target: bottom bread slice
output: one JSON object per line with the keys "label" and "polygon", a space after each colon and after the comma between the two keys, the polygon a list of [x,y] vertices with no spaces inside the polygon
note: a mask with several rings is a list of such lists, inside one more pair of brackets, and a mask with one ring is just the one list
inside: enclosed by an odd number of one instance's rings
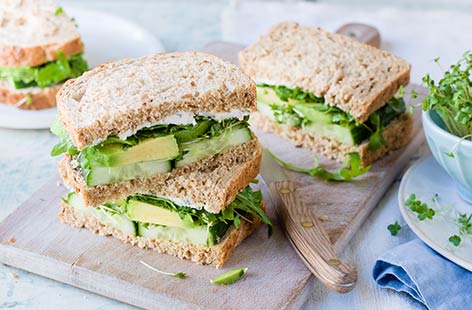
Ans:
{"label": "bottom bread slice", "polygon": [[[63,84],[60,84],[48,87],[42,89],[38,87],[32,87],[20,89],[16,89],[10,86],[8,82],[4,81],[0,81],[0,102],[9,105],[14,106],[20,109],[27,110],[38,110],[51,108],[56,106],[56,94]],[[26,97],[29,97],[31,101],[29,103]]]}
{"label": "bottom bread slice", "polygon": [[212,246],[208,246],[193,244],[188,244],[166,240],[150,239],[138,236],[130,236],[108,225],[102,223],[92,216],[79,211],[62,201],[59,216],[62,222],[77,228],[86,228],[95,233],[104,236],[111,236],[122,241],[139,247],[145,249],[151,249],[161,253],[165,253],[183,259],[187,259],[202,265],[213,265],[219,268],[227,261],[237,246],[257,228],[262,222],[256,217],[252,217],[250,222],[242,221],[238,228],[231,227],[222,240],[217,244]]}
{"label": "bottom bread slice", "polygon": [[291,141],[294,145],[308,149],[315,152],[318,152],[330,158],[341,162],[346,159],[346,154],[352,152],[359,152],[363,166],[366,166],[381,158],[391,151],[403,147],[411,140],[413,133],[413,117],[408,113],[404,113],[393,120],[383,129],[383,136],[386,142],[378,150],[369,150],[369,145],[367,141],[359,145],[347,145],[332,139],[310,133],[298,128],[282,124],[277,124],[267,117],[259,112],[251,114],[250,124],[264,131],[274,133],[282,137]]}

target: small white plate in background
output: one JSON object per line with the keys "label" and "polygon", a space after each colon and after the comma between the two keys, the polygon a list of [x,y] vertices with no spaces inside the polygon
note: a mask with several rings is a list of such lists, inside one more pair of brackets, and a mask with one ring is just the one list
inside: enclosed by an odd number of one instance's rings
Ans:
{"label": "small white plate in background", "polygon": [[[460,245],[456,247],[448,240],[451,235],[459,235],[458,228],[452,219],[456,216],[456,212],[472,214],[472,206],[460,198],[456,190],[455,185],[450,177],[439,165],[431,155],[414,164],[406,173],[403,178],[400,186],[398,195],[400,210],[405,221],[415,234],[424,242],[437,252],[453,262],[466,269],[472,272],[472,240],[471,236],[462,236]],[[436,209],[431,201],[434,195],[438,195],[439,212],[434,215],[432,220],[428,219],[419,222],[416,212],[415,214],[404,204],[411,194],[415,194],[416,198]]]}
{"label": "small white plate in background", "polygon": [[[108,61],[124,58],[131,58],[164,51],[163,47],[159,40],[152,34],[148,31],[140,26],[126,19],[103,12],[72,7],[65,7],[64,9],[69,16],[75,18],[85,47],[84,55],[91,68]],[[0,127],[16,129],[40,129],[49,128],[57,112],[56,108],[47,109],[38,111],[20,110],[4,104],[0,104]]]}

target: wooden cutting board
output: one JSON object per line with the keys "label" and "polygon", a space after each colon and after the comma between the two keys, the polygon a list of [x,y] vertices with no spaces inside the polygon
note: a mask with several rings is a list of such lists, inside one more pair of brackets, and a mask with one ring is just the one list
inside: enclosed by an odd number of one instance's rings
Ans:
{"label": "wooden cutting board", "polygon": [[[314,279],[290,246],[276,220],[267,189],[261,185],[268,208],[268,213],[275,225],[273,236],[268,240],[266,226],[262,227],[240,245],[221,271],[209,266],[203,266],[121,243],[113,238],[98,236],[84,229],[76,229],[63,224],[58,219],[60,197],[65,195],[67,191],[63,186],[58,186],[58,177],[54,177],[0,224],[0,262],[146,309],[166,308],[219,309],[280,309],[301,307],[309,295]],[[394,153],[373,165],[371,172],[356,181],[348,183],[326,183],[301,174],[290,172],[290,177],[303,184],[302,199],[310,206],[317,216],[324,216],[323,223],[337,252],[341,251],[361,225],[395,178],[402,170],[424,139],[420,123],[419,113],[415,114],[415,137],[407,147]],[[269,134],[258,132],[260,142],[285,159],[300,164],[309,164],[313,157],[311,153],[295,147],[288,142]],[[248,274],[240,281],[230,286],[213,286],[209,280],[224,271],[237,267],[248,267]],[[209,46],[206,50],[226,59],[233,60],[241,46],[220,42]],[[188,278],[180,279],[157,274],[140,264],[140,259],[162,270],[187,273]],[[333,167],[337,164],[320,157],[322,164]]]}

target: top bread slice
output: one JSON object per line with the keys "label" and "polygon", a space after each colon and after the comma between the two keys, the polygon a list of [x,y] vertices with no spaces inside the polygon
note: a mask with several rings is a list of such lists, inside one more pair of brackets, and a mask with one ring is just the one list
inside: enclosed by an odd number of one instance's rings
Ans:
{"label": "top bread slice", "polygon": [[318,28],[311,28],[303,27],[296,23],[286,22],[272,27],[267,35],[261,36],[258,42],[241,51],[238,56],[240,64],[244,72],[252,77],[256,82],[291,87],[300,87],[303,91],[312,93],[319,97],[324,97],[327,104],[334,105],[349,113],[360,122],[366,121],[371,114],[385,104],[397,91],[401,85],[405,86],[409,83],[411,66],[404,60],[387,52],[365,44],[344,35],[324,31]]}
{"label": "top bread slice", "polygon": [[57,105],[61,121],[70,134],[73,144],[80,150],[89,145],[94,144],[112,135],[131,135],[144,126],[149,126],[171,115],[182,112],[209,113],[230,112],[235,109],[248,113],[256,110],[256,92],[255,83],[236,66],[212,55],[196,52],[175,52],[164,54],[156,54],[134,59],[125,59],[100,65],[76,79],[68,80],[57,95]]}
{"label": "top bread slice", "polygon": [[63,12],[58,11],[59,6],[55,1],[49,0],[2,0],[0,3],[0,66],[14,67],[23,66],[37,66],[57,59],[56,52],[60,50],[66,57],[83,51],[83,44],[74,21]]}

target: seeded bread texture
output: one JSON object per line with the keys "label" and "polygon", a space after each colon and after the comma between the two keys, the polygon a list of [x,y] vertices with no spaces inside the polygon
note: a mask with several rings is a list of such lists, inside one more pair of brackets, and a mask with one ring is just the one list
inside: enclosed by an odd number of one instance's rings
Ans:
{"label": "seeded bread texture", "polygon": [[359,145],[352,146],[340,143],[339,141],[306,132],[301,129],[282,124],[277,124],[270,119],[259,112],[251,114],[250,122],[253,126],[259,128],[264,131],[274,133],[282,137],[291,141],[294,145],[308,149],[312,151],[320,153],[330,158],[341,162],[346,159],[346,154],[352,152],[359,152],[363,166],[369,165],[394,150],[405,146],[411,139],[413,135],[413,117],[408,113],[402,114],[393,120],[384,128],[383,133],[386,142],[378,149],[374,151],[369,150],[368,140]]}
{"label": "seeded bread texture", "polygon": [[260,220],[256,217],[251,218],[252,223],[242,221],[238,228],[232,227],[222,240],[217,244],[213,246],[208,246],[192,244],[188,244],[166,240],[150,239],[138,236],[130,236],[108,225],[102,223],[92,216],[78,211],[64,202],[61,202],[61,210],[59,216],[62,222],[77,228],[86,228],[95,233],[104,236],[111,236],[123,242],[138,246],[144,249],[151,249],[161,253],[165,253],[183,259],[188,259],[199,264],[206,265],[214,265],[219,269],[229,259],[235,248],[261,224]]}
{"label": "seeded bread texture", "polygon": [[[27,110],[38,110],[51,108],[55,106],[56,101],[55,97],[62,84],[55,85],[48,87],[42,89],[37,87],[33,87],[20,89],[16,89],[12,88],[8,82],[2,81],[0,79],[0,102],[9,105],[14,106],[20,109]],[[27,103],[27,96],[31,99],[31,103]]]}
{"label": "seeded bread texture", "polygon": [[196,52],[176,52],[164,54],[156,54],[134,59],[125,59],[100,65],[76,79],[67,81],[56,97],[61,121],[70,134],[72,142],[80,150],[112,135],[120,136],[126,133],[134,133],[141,127],[150,125],[179,112],[207,113],[226,112],[237,109],[247,112],[256,111],[256,90],[254,82],[237,67],[212,55]]}
{"label": "seeded bread texture", "polygon": [[256,138],[250,141],[224,151],[211,157],[183,167],[174,169],[170,172],[158,174],[149,178],[140,178],[107,185],[102,185],[88,188],[81,171],[72,167],[70,158],[65,158],[59,162],[59,174],[63,179],[76,193],[80,194],[86,206],[97,206],[103,203],[122,200],[135,193],[148,194],[164,197],[170,197],[187,200],[196,205],[204,203],[205,210],[217,214],[233,201],[236,195],[254,179],[259,172],[262,152]]}
{"label": "seeded bread texture", "polygon": [[0,66],[16,67],[19,66],[37,66],[57,59],[56,53],[59,49],[67,56],[69,56],[83,51],[83,44],[74,21],[64,12],[56,15],[56,11],[59,7],[56,1],[48,0],[2,0],[0,3]]}
{"label": "seeded bread texture", "polygon": [[318,28],[309,28],[300,26],[296,23],[286,22],[272,27],[267,35],[261,36],[258,42],[241,51],[238,56],[240,64],[244,72],[253,78],[256,82],[291,87],[300,87],[303,91],[313,93],[319,97],[324,97],[328,104],[334,105],[347,112],[361,122],[366,121],[371,114],[385,104],[397,91],[401,85],[405,86],[409,83],[410,75],[410,66],[406,61],[387,52],[365,44],[344,35],[324,31]]}

